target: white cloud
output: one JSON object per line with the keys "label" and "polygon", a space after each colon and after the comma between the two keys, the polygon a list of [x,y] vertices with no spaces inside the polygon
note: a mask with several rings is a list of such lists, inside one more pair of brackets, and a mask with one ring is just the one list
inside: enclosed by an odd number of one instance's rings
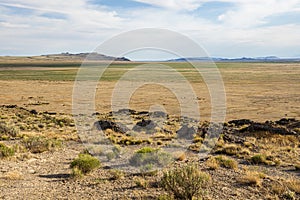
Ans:
{"label": "white cloud", "polygon": [[198,8],[203,2],[207,2],[206,1],[200,0],[164,0],[165,1],[157,0],[135,0],[133,1],[144,3],[155,6],[175,10],[194,10]]}
{"label": "white cloud", "polygon": [[232,0],[232,3],[236,2],[236,8],[231,9],[219,16],[219,20],[226,24],[227,26],[240,27],[244,28],[262,25],[265,24],[265,19],[270,16],[283,13],[295,11],[300,8],[300,4],[299,0],[267,0],[263,1],[257,0],[250,1],[241,1],[237,2]]}
{"label": "white cloud", "polygon": [[[38,54],[61,51],[75,51],[81,49],[86,51],[96,47],[95,39],[99,41],[111,34],[113,29],[118,31],[123,19],[117,16],[117,13],[102,6],[92,5],[84,0],[62,1],[58,0],[46,1],[41,1],[29,0],[25,1],[17,0],[3,0],[0,4],[0,39],[1,45],[0,50],[0,54],[9,54],[10,49],[14,49],[13,54]],[[51,17],[51,15],[61,14],[61,18]],[[25,9],[25,14],[17,11]]]}
{"label": "white cloud", "polygon": [[[152,0],[131,0],[149,4],[155,7],[121,8],[116,9],[110,7],[92,4],[87,0],[59,1],[61,0],[43,1],[29,0],[25,1],[17,0],[1,0],[0,5],[0,39],[1,45],[0,54],[42,54],[51,52],[70,51],[91,51],[104,40],[114,35],[124,31],[140,28],[165,28],[180,32],[194,39],[206,48],[213,55],[222,55],[232,57],[240,55],[248,56],[262,54],[269,55],[275,53],[286,56],[293,51],[300,51],[299,45],[300,41],[300,27],[299,23],[279,25],[278,26],[270,25],[266,26],[266,17],[293,12],[300,12],[299,0],[269,0],[263,1],[253,0],[249,1],[241,0],[220,0],[219,2],[231,3],[233,6],[224,11],[219,17],[219,22],[201,18],[195,10],[205,3],[216,1],[204,0],[168,0],[164,1]],[[25,13],[14,11],[17,9],[26,9]]]}

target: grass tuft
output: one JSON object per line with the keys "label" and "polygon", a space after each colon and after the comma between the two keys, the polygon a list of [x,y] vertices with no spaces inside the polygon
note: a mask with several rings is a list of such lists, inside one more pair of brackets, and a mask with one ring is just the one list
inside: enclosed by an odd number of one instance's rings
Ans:
{"label": "grass tuft", "polygon": [[236,160],[235,162],[235,160],[225,156],[216,156],[215,159],[219,162],[220,166],[231,169],[236,169],[238,168],[238,164]]}
{"label": "grass tuft", "polygon": [[239,182],[243,184],[250,185],[261,186],[262,180],[262,179],[264,176],[262,173],[254,171],[246,171],[246,174],[242,176],[239,180]]}
{"label": "grass tuft", "polygon": [[250,162],[253,164],[268,164],[267,159],[266,160],[267,156],[264,154],[257,154],[255,155],[250,158]]}
{"label": "grass tuft", "polygon": [[15,154],[15,150],[14,149],[9,147],[4,144],[0,143],[0,158],[2,158],[12,156]]}

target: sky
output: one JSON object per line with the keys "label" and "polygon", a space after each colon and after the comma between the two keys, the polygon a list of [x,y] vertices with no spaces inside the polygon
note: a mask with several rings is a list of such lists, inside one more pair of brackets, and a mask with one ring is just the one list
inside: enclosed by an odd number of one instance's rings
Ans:
{"label": "sky", "polygon": [[[141,28],[162,28],[178,32],[192,39],[204,48],[209,56],[230,58],[239,57],[256,57],[267,56],[290,57],[300,57],[300,0],[215,0],[123,0],[36,0],[0,0],[0,55],[37,55],[66,52],[74,53],[83,52],[93,52],[98,45],[114,36],[124,32]],[[134,60],[162,58],[169,59],[170,55],[149,52],[145,53],[141,52],[127,56]]]}

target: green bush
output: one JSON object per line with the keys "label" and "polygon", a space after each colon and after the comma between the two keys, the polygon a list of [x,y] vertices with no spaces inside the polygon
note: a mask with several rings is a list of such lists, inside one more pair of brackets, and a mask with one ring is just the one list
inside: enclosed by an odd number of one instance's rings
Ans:
{"label": "green bush", "polygon": [[83,173],[81,174],[86,174],[100,167],[100,161],[96,158],[88,154],[79,154],[78,158],[75,159],[71,162],[70,166],[73,170],[73,175],[75,171],[78,174]]}
{"label": "green bush", "polygon": [[0,158],[5,157],[13,156],[15,152],[13,148],[8,147],[5,145],[1,143],[0,144]]}
{"label": "green bush", "polygon": [[150,147],[144,147],[135,152],[138,153],[151,153],[156,151],[159,149],[155,149]]}
{"label": "green bush", "polygon": [[210,177],[207,173],[203,172],[200,171],[199,167],[195,164],[189,164],[182,167],[178,167],[173,170],[168,171],[164,173],[161,181],[161,185],[164,189],[173,194],[176,199],[192,200],[194,197],[198,197],[203,195],[204,190],[204,186],[209,182],[210,178]]}
{"label": "green bush", "polygon": [[129,163],[133,166],[143,167],[146,171],[152,170],[153,167],[160,167],[164,166],[168,164],[173,160],[171,155],[158,149],[154,149],[150,147],[143,147],[134,153],[134,155],[130,158]]}

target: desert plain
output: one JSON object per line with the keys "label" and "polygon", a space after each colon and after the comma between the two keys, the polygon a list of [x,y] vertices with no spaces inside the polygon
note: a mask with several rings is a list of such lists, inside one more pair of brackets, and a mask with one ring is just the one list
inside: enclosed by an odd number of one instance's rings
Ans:
{"label": "desert plain", "polygon": [[[81,62],[76,60],[49,60],[45,58],[34,59],[30,58],[2,58],[0,60],[0,140],[1,145],[0,162],[0,199],[175,199],[181,198],[161,184],[165,172],[192,162],[187,154],[180,155],[168,166],[154,172],[133,174],[109,168],[103,165],[83,175],[76,174],[70,165],[79,154],[88,154],[88,150],[79,136],[72,115],[72,100],[74,81]],[[223,80],[226,97],[226,113],[224,128],[214,148],[205,159],[194,161],[199,169],[209,175],[209,181],[200,187],[201,192],[192,198],[213,199],[300,199],[300,63],[239,63],[221,62],[216,64]],[[154,128],[153,138],[139,142],[129,135],[112,128],[104,128],[106,135],[120,148],[141,145],[137,148],[148,146],[156,148],[166,145],[168,140],[176,139],[176,134],[181,126],[176,116],[180,116],[180,105],[172,91],[160,85],[146,84],[132,94],[129,104],[136,122],[143,119],[149,120],[151,105],[161,105],[167,114],[165,121],[167,129]],[[207,86],[198,72],[186,63],[167,63],[161,63],[173,68],[187,78],[195,92],[199,106],[200,121],[193,133],[191,148],[186,150],[196,152],[203,142],[205,129],[211,117],[211,100]],[[109,66],[99,81],[95,95],[95,110],[100,121],[114,121],[110,114],[112,94],[118,80],[129,70],[144,63],[132,62],[116,62]],[[113,159],[107,155],[107,159]]]}

